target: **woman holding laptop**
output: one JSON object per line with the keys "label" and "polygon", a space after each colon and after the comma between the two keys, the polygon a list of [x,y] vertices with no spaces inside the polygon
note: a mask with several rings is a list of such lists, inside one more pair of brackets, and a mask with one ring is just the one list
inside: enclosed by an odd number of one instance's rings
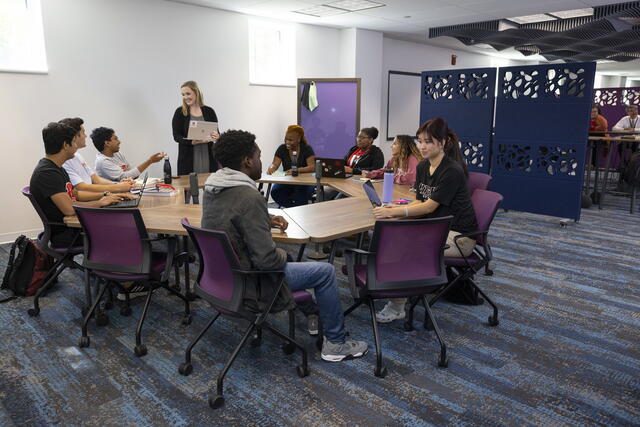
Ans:
{"label": "woman holding laptop", "polygon": [[187,138],[190,122],[195,121],[218,122],[217,115],[211,107],[204,105],[202,94],[195,81],[187,81],[181,85],[182,105],[176,109],[172,121],[173,139],[179,144],[178,157],[178,175],[186,175],[193,172],[200,173],[213,172],[217,170],[217,162],[214,157],[213,144],[219,137],[219,131],[212,132],[208,140],[192,140]]}

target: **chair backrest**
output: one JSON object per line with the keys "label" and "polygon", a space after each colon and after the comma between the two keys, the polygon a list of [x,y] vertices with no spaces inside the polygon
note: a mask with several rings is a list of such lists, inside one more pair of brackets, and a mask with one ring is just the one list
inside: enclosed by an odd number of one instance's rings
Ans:
{"label": "chair backrest", "polygon": [[241,310],[244,291],[243,278],[233,271],[240,269],[240,263],[226,233],[221,231],[210,230],[192,226],[186,217],[181,220],[183,226],[187,231],[198,253],[199,259],[199,271],[196,283],[196,293],[213,305],[217,310],[229,313],[237,312]]}
{"label": "chair backrest", "polygon": [[449,216],[440,218],[405,220],[384,220],[376,221],[369,251],[375,252],[375,257],[369,257],[368,266],[368,286],[370,290],[375,290],[429,287],[447,282],[443,254],[452,218]]}
{"label": "chair backrest", "polygon": [[151,272],[151,246],[143,219],[138,209],[96,208],[73,206],[84,231],[85,238],[84,249],[84,266],[90,269],[112,272],[146,274]]}
{"label": "chair backrest", "polygon": [[[478,226],[478,231],[488,231],[503,198],[501,194],[490,191],[478,189],[471,195],[471,200],[475,213]],[[476,242],[482,246],[486,243],[486,234],[476,236]]]}
{"label": "chair backrest", "polygon": [[49,246],[49,242],[51,235],[51,229],[50,222],[47,218],[44,212],[37,201],[33,195],[30,191],[30,187],[27,186],[22,189],[22,193],[30,202],[34,208],[43,224],[43,228],[44,232],[38,236],[38,242],[41,248],[46,248]]}
{"label": "chair backrest", "polygon": [[467,187],[471,196],[475,190],[479,189],[484,190],[488,190],[492,177],[488,174],[477,172],[469,172],[467,183]]}

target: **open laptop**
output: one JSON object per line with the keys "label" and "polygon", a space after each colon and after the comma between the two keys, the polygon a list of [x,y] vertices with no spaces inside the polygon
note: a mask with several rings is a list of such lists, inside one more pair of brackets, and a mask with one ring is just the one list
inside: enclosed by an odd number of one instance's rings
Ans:
{"label": "open laptop", "polygon": [[137,208],[144,193],[144,189],[145,189],[148,177],[148,174],[146,173],[138,196],[136,199],[128,200],[124,200],[108,206],[106,207],[110,208]]}
{"label": "open laptop", "polygon": [[204,121],[190,120],[189,125],[187,137],[186,139],[193,140],[202,140],[211,141],[211,133],[218,131],[218,122],[208,122]]}
{"label": "open laptop", "polygon": [[348,178],[352,176],[352,174],[346,174],[344,169],[345,165],[344,159],[323,158],[319,158],[322,168],[322,177],[329,178]]}
{"label": "open laptop", "polygon": [[367,181],[362,184],[362,186],[366,194],[373,206],[373,207],[377,207],[382,206],[382,202],[380,198],[371,181]]}

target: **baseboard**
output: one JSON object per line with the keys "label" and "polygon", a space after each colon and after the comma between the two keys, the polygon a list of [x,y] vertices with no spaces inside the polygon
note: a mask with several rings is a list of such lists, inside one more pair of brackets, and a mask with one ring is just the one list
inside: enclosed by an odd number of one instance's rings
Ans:
{"label": "baseboard", "polygon": [[8,233],[0,234],[0,244],[10,243],[14,242],[17,237],[21,235],[25,235],[29,238],[36,238],[40,232],[42,232],[41,228],[38,229],[26,230]]}

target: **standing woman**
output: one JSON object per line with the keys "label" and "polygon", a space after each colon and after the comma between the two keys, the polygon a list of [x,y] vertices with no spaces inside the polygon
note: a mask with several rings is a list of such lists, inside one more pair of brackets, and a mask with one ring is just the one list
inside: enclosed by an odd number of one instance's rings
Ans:
{"label": "standing woman", "polygon": [[[282,165],[283,169],[287,175],[291,175],[292,161],[293,154],[295,151],[297,159],[296,164],[298,168],[298,173],[310,173],[315,171],[315,154],[312,148],[308,143],[305,137],[303,127],[296,125],[292,125],[287,128],[283,144],[279,146],[276,152],[272,163],[266,173],[270,175],[274,172]],[[315,186],[291,185],[287,185],[275,184],[271,191],[271,195],[274,201],[283,207],[290,207],[303,205],[307,204],[309,198],[313,192]]]}
{"label": "standing woman", "polygon": [[370,127],[361,129],[357,137],[357,144],[351,148],[345,157],[345,173],[361,174],[364,171],[378,169],[384,167],[384,155],[381,149],[373,144],[378,135],[378,130],[374,127]]}
{"label": "standing woman", "polygon": [[[392,157],[387,164],[386,168],[394,170],[394,183],[396,184],[413,186],[416,180],[416,169],[418,164],[423,158],[418,147],[414,141],[414,138],[408,135],[397,135],[391,147],[391,151]],[[385,168],[375,170],[362,172],[366,178],[377,179],[382,178],[384,175]]]}
{"label": "standing woman", "polygon": [[211,135],[212,140],[192,140],[186,139],[190,121],[197,121],[218,122],[217,115],[211,107],[204,105],[201,91],[195,81],[187,81],[181,85],[182,105],[176,109],[172,121],[173,139],[179,144],[178,157],[178,175],[186,175],[192,172],[201,173],[215,172],[217,168],[217,162],[214,157],[213,144],[219,137],[219,133],[214,131]]}

